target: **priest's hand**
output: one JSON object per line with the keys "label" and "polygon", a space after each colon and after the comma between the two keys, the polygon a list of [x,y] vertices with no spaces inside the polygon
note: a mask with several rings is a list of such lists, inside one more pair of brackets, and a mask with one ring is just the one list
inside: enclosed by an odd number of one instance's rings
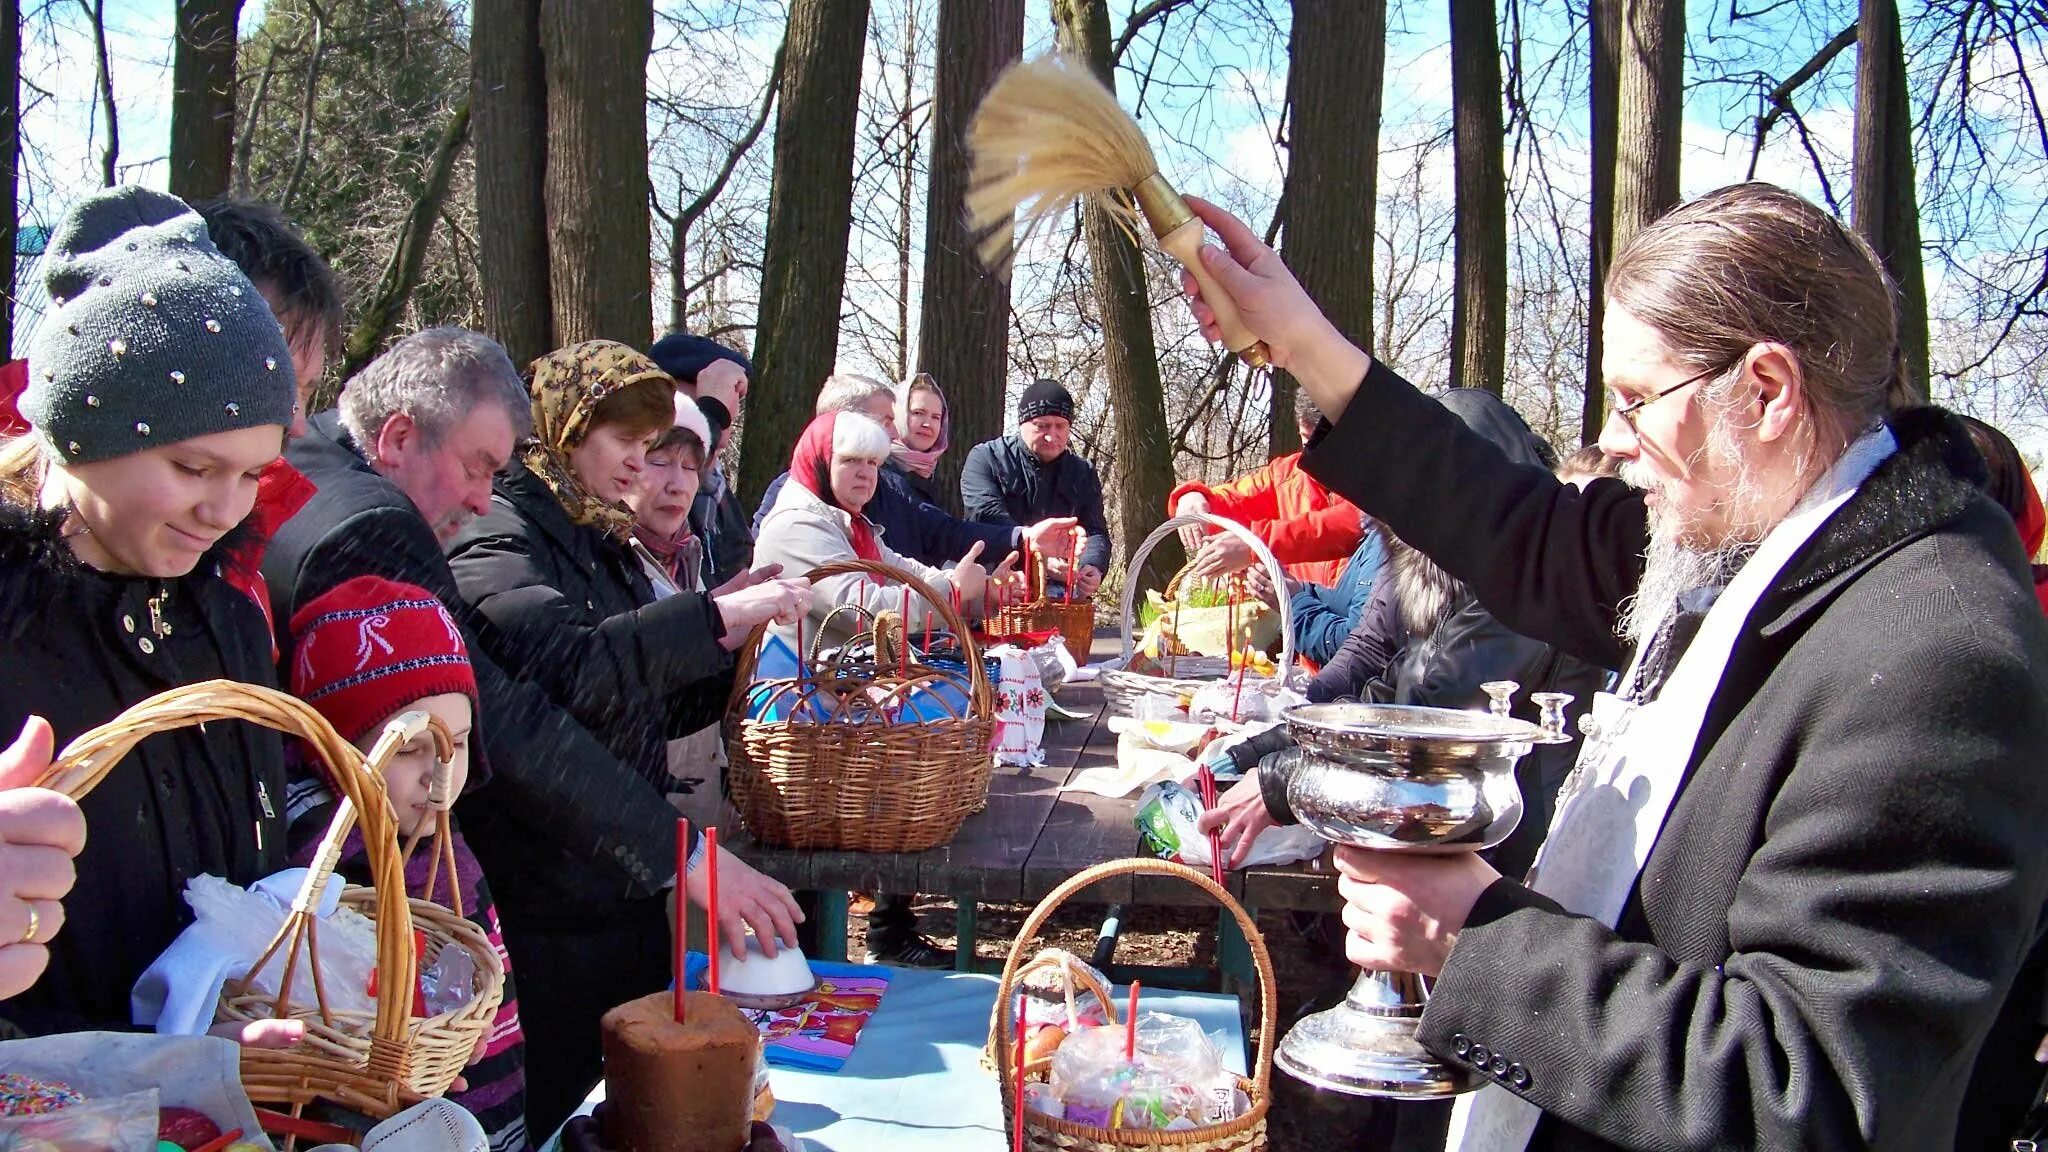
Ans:
{"label": "priest's hand", "polygon": [[1346,958],[1366,969],[1408,971],[1438,977],[1476,900],[1500,875],[1475,853],[1428,855],[1338,847],[1335,859],[1341,875],[1338,891],[1345,901],[1342,917],[1347,929]]}

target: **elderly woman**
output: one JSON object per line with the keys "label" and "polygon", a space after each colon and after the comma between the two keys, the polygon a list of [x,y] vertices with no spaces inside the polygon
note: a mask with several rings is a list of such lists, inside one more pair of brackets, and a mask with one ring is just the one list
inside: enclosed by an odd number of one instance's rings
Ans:
{"label": "elderly woman", "polygon": [[[833,411],[815,417],[799,439],[792,454],[789,477],[764,520],[756,548],[757,563],[780,563],[785,572],[805,573],[825,564],[857,558],[886,563],[917,576],[942,597],[956,597],[964,610],[979,610],[986,592],[998,597],[1012,584],[1013,553],[991,575],[978,562],[983,546],[978,542],[950,569],[935,568],[892,551],[863,512],[880,484],[879,473],[892,448],[889,434],[880,424],[855,412]],[[904,609],[903,591],[886,580],[857,573],[821,579],[813,587],[811,626],[822,626],[835,608],[853,603],[871,612]],[[839,613],[822,639],[827,643],[842,642],[858,628],[850,613]],[[909,596],[908,626],[922,629],[931,608],[920,595]],[[794,624],[778,621],[777,630],[794,641]]]}
{"label": "elderly woman", "polygon": [[[459,590],[482,621],[477,636],[490,657],[512,674],[535,682],[618,756],[659,788],[669,786],[667,741],[715,722],[730,689],[729,651],[762,620],[801,613],[807,596],[801,581],[770,581],[716,598],[691,591],[659,598],[632,544],[635,515],[624,501],[646,469],[646,455],[675,424],[677,383],[645,356],[617,342],[591,341],[555,351],[535,362],[531,387],[534,437],[494,484],[490,511],[467,526],[450,545],[450,564]],[[574,1074],[559,1075],[575,1093],[599,1072],[598,1017],[613,1004],[667,987],[669,976],[666,900],[658,894],[574,924],[525,926],[528,940],[550,935],[550,967],[575,976],[542,1015],[523,1005],[531,1046],[573,1047]],[[797,910],[784,889],[763,887],[744,907],[721,909],[731,940],[745,921],[765,941],[794,941]]]}
{"label": "elderly woman", "polygon": [[[0,660],[0,729],[11,735],[37,715],[49,721],[58,746],[166,689],[218,678],[269,686],[275,683],[268,628],[259,606],[222,576],[257,496],[258,476],[279,454],[295,407],[292,361],[281,329],[252,283],[211,243],[203,220],[178,199],[130,186],[103,191],[74,206],[53,234],[44,273],[52,308],[29,350],[29,385],[20,405],[34,431],[0,449],[0,623],[7,658]],[[0,941],[47,946],[50,963],[40,983],[0,1004],[0,1018],[30,1034],[131,1027],[130,987],[192,919],[182,895],[188,879],[205,872],[243,885],[285,866],[283,745],[279,735],[251,724],[183,728],[145,741],[79,804],[93,833],[76,860],[76,885],[60,906],[69,865],[56,858],[22,869],[27,849],[10,845],[0,889]],[[267,1021],[243,1040],[294,1040],[302,1024]]]}
{"label": "elderly woman", "polygon": [[919,372],[896,387],[894,409],[895,434],[887,467],[901,474],[915,495],[957,517],[961,511],[957,491],[939,482],[935,475],[936,465],[950,444],[950,406],[936,380],[928,373]]}

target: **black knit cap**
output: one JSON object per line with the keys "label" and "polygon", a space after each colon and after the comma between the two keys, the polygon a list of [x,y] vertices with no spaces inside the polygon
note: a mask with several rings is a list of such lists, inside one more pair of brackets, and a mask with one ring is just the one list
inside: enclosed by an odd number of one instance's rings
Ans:
{"label": "black knit cap", "polygon": [[53,231],[42,272],[52,307],[30,343],[28,381],[19,409],[62,463],[81,465],[204,435],[264,425],[288,426],[296,399],[295,377],[286,341],[267,303],[239,268],[214,247],[202,218],[179,199],[146,189],[126,185],[97,193],[75,204]]}
{"label": "black knit cap", "polygon": [[694,384],[697,376],[702,370],[718,360],[729,360],[737,364],[751,380],[754,368],[748,359],[737,351],[708,338],[678,331],[664,336],[649,349],[649,356],[664,372],[682,382]]}
{"label": "black knit cap", "polygon": [[1039,378],[1026,388],[1019,401],[1018,420],[1019,424],[1048,416],[1060,417],[1071,421],[1074,415],[1075,405],[1072,396],[1063,386],[1048,378]]}

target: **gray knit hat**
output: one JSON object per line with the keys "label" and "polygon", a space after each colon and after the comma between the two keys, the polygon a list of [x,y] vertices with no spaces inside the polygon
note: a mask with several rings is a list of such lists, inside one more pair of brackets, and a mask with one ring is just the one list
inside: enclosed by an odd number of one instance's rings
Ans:
{"label": "gray knit hat", "polygon": [[286,341],[268,305],[240,269],[215,248],[202,218],[174,196],[126,185],[99,192],[76,204],[54,230],[42,271],[51,306],[29,346],[29,382],[19,408],[63,464],[89,463],[203,435],[261,425],[289,425],[296,398],[295,378]]}

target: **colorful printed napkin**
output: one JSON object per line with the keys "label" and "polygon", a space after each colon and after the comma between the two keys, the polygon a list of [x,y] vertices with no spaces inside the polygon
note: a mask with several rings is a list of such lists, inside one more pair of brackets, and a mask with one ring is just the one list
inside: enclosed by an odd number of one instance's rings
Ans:
{"label": "colorful printed napkin", "polygon": [[[775,1011],[743,1010],[762,1033],[768,1063],[834,1073],[841,1069],[850,1056],[863,1028],[878,1009],[889,984],[887,967],[812,961],[810,966],[819,984],[805,1000],[790,1008]],[[703,990],[709,962],[703,953],[690,952],[687,963],[687,978],[692,989]]]}

